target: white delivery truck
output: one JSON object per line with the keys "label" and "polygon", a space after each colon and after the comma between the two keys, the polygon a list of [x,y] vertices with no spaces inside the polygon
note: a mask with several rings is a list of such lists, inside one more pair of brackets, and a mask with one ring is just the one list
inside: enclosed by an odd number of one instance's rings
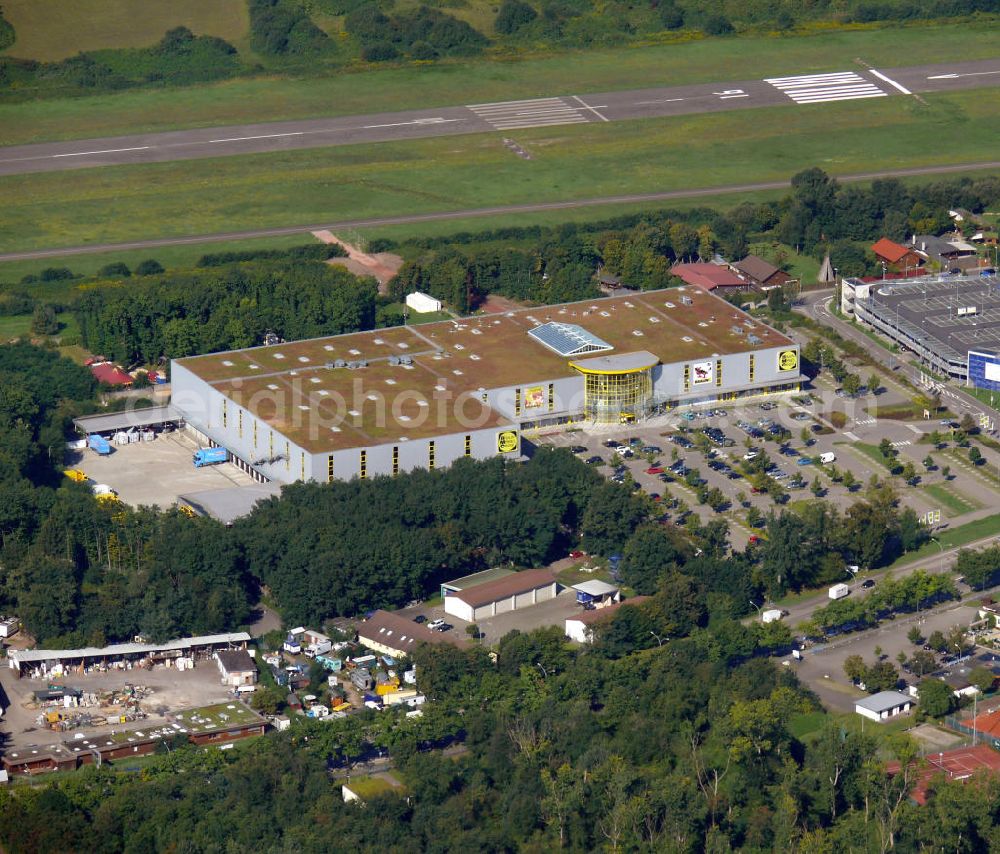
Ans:
{"label": "white delivery truck", "polygon": [[835,600],[841,599],[849,595],[850,589],[848,585],[843,583],[839,583],[829,588],[828,594],[830,599]]}
{"label": "white delivery truck", "polygon": [[770,609],[762,612],[761,617],[763,623],[769,623],[781,620],[783,614],[781,610],[777,609]]}
{"label": "white delivery truck", "polygon": [[837,456],[832,452],[825,452],[820,455],[819,459],[822,464],[829,464],[835,462]]}

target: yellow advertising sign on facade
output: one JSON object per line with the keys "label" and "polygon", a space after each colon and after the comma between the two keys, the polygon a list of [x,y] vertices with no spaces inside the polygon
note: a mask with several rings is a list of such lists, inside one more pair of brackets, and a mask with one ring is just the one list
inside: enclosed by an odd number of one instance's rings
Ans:
{"label": "yellow advertising sign on facade", "polygon": [[497,448],[499,453],[508,453],[517,450],[519,445],[518,438],[518,431],[514,430],[506,430],[497,434]]}
{"label": "yellow advertising sign on facade", "polygon": [[525,389],[523,401],[524,408],[536,408],[545,406],[545,394],[543,386],[533,386]]}
{"label": "yellow advertising sign on facade", "polygon": [[798,353],[794,350],[787,350],[779,352],[777,362],[778,370],[782,372],[792,371],[798,369]]}

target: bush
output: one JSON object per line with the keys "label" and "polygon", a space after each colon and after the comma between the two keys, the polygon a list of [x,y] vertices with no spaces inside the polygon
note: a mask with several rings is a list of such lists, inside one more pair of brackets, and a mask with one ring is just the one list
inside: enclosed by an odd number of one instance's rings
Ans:
{"label": "bush", "polygon": [[97,272],[97,276],[106,278],[119,277],[131,277],[131,270],[124,262],[114,262],[100,268]]}
{"label": "bush", "polygon": [[279,56],[308,54],[323,49],[329,43],[326,34],[315,25],[304,8],[293,0],[249,0],[251,47],[260,53]]}
{"label": "bush", "polygon": [[135,269],[135,274],[141,276],[156,275],[164,272],[164,268],[159,262],[154,259],[148,259],[139,263]]}
{"label": "bush", "polygon": [[494,26],[497,32],[507,35],[512,35],[523,26],[532,22],[537,18],[537,14],[533,7],[520,0],[504,0],[497,14]]}
{"label": "bush", "polygon": [[682,28],[684,22],[683,12],[679,9],[671,2],[661,4],[659,11],[660,23],[669,30]]}
{"label": "bush", "polygon": [[838,429],[843,429],[847,423],[847,417],[845,413],[838,411],[829,412],[828,418],[831,424]]}
{"label": "bush", "polygon": [[727,35],[734,32],[734,28],[731,22],[723,15],[713,14],[706,17],[701,26],[702,31],[708,35]]}
{"label": "bush", "polygon": [[67,268],[64,267],[60,268],[44,268],[39,275],[40,282],[49,282],[65,280],[76,278],[75,274]]}

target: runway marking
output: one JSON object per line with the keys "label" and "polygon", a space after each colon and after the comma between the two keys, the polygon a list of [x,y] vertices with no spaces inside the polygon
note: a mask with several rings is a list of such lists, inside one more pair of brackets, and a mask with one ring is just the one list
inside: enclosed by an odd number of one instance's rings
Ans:
{"label": "runway marking", "polygon": [[447,119],[438,117],[432,118],[425,118],[404,122],[391,123],[362,126],[362,129],[371,129],[382,128],[399,127],[411,125],[434,125],[459,121],[461,119]]}
{"label": "runway marking", "polygon": [[855,72],[840,72],[834,73],[804,75],[776,78],[764,78],[766,82],[785,94],[798,104],[806,104],[880,97],[885,97],[889,94]]}
{"label": "runway marking", "polygon": [[584,109],[595,114],[604,121],[610,121],[594,109],[577,98],[579,105],[559,97],[549,98],[467,105],[469,110],[495,128],[501,130],[537,127],[590,122],[590,119]]}
{"label": "runway marking", "polygon": [[633,102],[637,105],[647,105],[663,103],[678,102],[685,100],[684,98],[667,98],[669,99],[649,100],[650,101]]}
{"label": "runway marking", "polygon": [[980,76],[998,74],[1000,74],[1000,70],[994,71],[975,72],[963,73],[950,73],[939,75],[928,76],[927,80],[955,79],[963,77]]}
{"label": "runway marking", "polygon": [[135,147],[114,149],[67,153],[51,155],[52,158],[59,158],[94,155],[109,153],[115,153],[144,150],[148,149],[152,146],[141,146]]}
{"label": "runway marking", "polygon": [[595,114],[600,119],[605,122],[609,122],[610,120],[598,111],[596,107],[589,105],[585,102],[579,96],[573,95],[573,99],[577,101],[581,105]]}
{"label": "runway marking", "polygon": [[889,84],[901,92],[902,94],[909,95],[913,94],[912,92],[891,78],[871,67],[868,72]]}
{"label": "runway marking", "polygon": [[213,139],[208,141],[210,144],[225,143],[241,141],[287,137],[304,135],[304,132],[286,132],[284,133],[279,133],[230,138]]}

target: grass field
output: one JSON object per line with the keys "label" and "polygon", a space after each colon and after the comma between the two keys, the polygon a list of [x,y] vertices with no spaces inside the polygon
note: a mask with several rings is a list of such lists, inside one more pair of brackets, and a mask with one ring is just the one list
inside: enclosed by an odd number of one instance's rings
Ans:
{"label": "grass field", "polygon": [[247,34],[249,19],[246,0],[72,0],[3,0],[3,15],[16,29],[16,42],[6,53],[14,57],[44,61],[60,60],[83,51],[107,48],[144,47],[159,41],[167,30],[183,25],[199,35],[214,35],[235,43]]}
{"label": "grass field", "polygon": [[[996,535],[1000,529],[1000,514],[995,514],[988,517],[965,524],[952,529],[940,532],[936,537],[944,549],[958,548],[981,539]],[[938,554],[940,550],[934,541],[925,544],[918,549],[901,556],[889,568],[896,567]]]}
{"label": "grass field", "polygon": [[[744,113],[710,114],[610,124],[598,123],[523,131],[517,140],[535,155],[529,162],[514,156],[492,134],[137,166],[82,170],[71,175],[44,173],[0,178],[0,196],[8,200],[0,214],[0,231],[7,251],[215,232],[544,201],[585,199],[626,193],[737,185],[750,181],[786,180],[802,168],[818,165],[834,174],[913,166],[933,166],[982,160],[994,154],[1000,115],[982,91],[935,95],[926,107],[905,98],[882,99],[878,104],[825,104],[817,108],[783,107],[756,110],[750,123]],[[939,145],[946,133],[949,146]]]}
{"label": "grass field", "polygon": [[0,316],[0,341],[7,341],[21,336],[29,332],[31,321],[31,315],[19,315],[15,316]]}
{"label": "grass field", "polygon": [[[774,75],[848,70],[856,57],[883,68],[924,63],[995,57],[998,25],[988,23],[975,27],[964,25],[923,26],[860,30],[838,30],[811,36],[772,38],[709,39],[682,45],[666,45],[569,52],[512,60],[481,60],[342,73],[315,79],[255,78],[181,89],[154,89],[87,98],[42,101],[0,105],[0,145],[262,121],[275,121],[525,98],[570,93],[586,93],[702,82],[722,82]],[[202,4],[206,10],[239,2],[229,1]],[[31,8],[34,0],[17,0],[16,5]],[[137,5],[142,0],[116,0]]]}
{"label": "grass field", "polygon": [[928,484],[921,487],[921,491],[929,498],[931,502],[937,505],[934,509],[943,509],[950,511],[950,515],[961,515],[977,509],[982,505],[963,496],[957,495],[938,484]]}

